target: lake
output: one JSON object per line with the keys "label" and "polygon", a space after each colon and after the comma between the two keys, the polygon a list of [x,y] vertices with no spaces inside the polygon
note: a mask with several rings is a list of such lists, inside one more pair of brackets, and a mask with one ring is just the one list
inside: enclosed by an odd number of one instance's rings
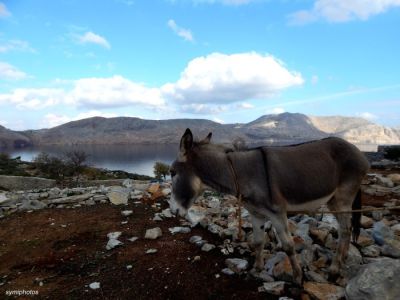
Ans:
{"label": "lake", "polygon": [[[105,168],[111,170],[120,170],[143,175],[154,176],[153,167],[156,160],[170,165],[176,158],[179,147],[179,145],[164,145],[156,144],[154,145],[88,145],[66,146],[47,146],[31,148],[14,149],[7,152],[13,157],[21,156],[22,161],[30,161],[42,151],[53,155],[60,156],[69,151],[76,150],[84,151],[89,155],[88,160],[89,165],[100,168]],[[378,145],[357,145],[363,151],[376,151]]]}
{"label": "lake", "polygon": [[179,145],[79,145],[75,146],[47,146],[30,148],[16,149],[5,151],[13,157],[21,156],[22,161],[30,161],[41,152],[45,152],[52,155],[61,156],[67,152],[75,150],[85,151],[89,155],[87,161],[90,166],[112,170],[122,170],[143,175],[154,176],[153,169],[155,161],[160,161],[164,163],[171,164],[176,158],[179,147]]}

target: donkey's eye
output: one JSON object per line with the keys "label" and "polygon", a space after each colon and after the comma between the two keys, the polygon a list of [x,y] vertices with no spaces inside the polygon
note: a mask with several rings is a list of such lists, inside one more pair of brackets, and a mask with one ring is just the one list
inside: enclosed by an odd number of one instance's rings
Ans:
{"label": "donkey's eye", "polygon": [[176,175],[176,171],[174,170],[170,170],[170,172],[171,178],[175,176]]}

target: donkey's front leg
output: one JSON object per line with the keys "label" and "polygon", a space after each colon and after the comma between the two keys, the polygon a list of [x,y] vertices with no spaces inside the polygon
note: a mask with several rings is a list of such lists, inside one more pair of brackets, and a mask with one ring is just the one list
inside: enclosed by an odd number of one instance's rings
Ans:
{"label": "donkey's front leg", "polygon": [[264,227],[265,221],[265,217],[253,215],[251,215],[251,218],[253,230],[253,241],[252,245],[255,251],[256,256],[254,266],[257,271],[261,271],[264,267],[264,260],[263,253],[265,242],[265,232]]}
{"label": "donkey's front leg", "polygon": [[291,235],[288,228],[287,218],[286,213],[272,214],[267,216],[271,220],[272,224],[276,230],[278,236],[281,241],[283,250],[285,251],[288,256],[290,260],[293,271],[294,280],[297,284],[302,285],[302,271],[296,257],[296,253],[294,247],[294,243]]}

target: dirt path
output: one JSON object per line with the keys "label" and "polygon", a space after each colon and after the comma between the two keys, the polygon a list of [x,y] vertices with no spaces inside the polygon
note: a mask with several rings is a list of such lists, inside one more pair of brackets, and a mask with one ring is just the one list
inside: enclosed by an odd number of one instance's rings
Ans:
{"label": "dirt path", "polygon": [[[243,276],[229,276],[219,273],[225,266],[224,261],[226,256],[221,255],[218,248],[206,253],[187,241],[193,235],[200,235],[209,242],[222,243],[218,238],[202,228],[194,228],[190,234],[177,234],[172,237],[167,228],[179,225],[179,221],[175,218],[159,222],[152,221],[154,209],[145,204],[131,204],[127,207],[117,207],[106,204],[72,209],[49,209],[28,213],[18,213],[0,220],[0,299],[9,290],[38,290],[40,299],[80,299],[84,296],[90,299],[266,299],[266,294],[258,294],[257,287],[262,284],[252,279],[247,279]],[[113,231],[122,231],[121,239],[124,245],[109,251],[104,250],[108,239],[106,234]],[[156,240],[143,240],[146,229],[158,226],[162,228],[163,236]],[[93,282],[100,282],[100,289],[92,290],[87,286]],[[130,208],[134,213],[128,217],[123,217],[120,212]],[[144,254],[148,248],[155,248],[159,251],[154,254]],[[133,243],[126,239],[133,236],[141,237]],[[192,261],[195,256],[201,256],[200,261]],[[128,224],[120,224],[123,220],[128,220]],[[132,268],[126,269],[129,264]]]}

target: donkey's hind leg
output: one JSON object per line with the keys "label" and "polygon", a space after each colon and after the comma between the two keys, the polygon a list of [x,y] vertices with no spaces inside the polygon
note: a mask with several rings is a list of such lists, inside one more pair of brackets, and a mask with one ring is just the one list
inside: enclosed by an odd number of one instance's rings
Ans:
{"label": "donkey's hind leg", "polygon": [[265,232],[264,227],[265,221],[265,217],[258,215],[251,214],[251,219],[253,230],[253,240],[252,247],[253,245],[255,251],[256,257],[254,265],[255,269],[258,271],[262,270],[264,268],[264,264],[263,251],[265,243]]}
{"label": "donkey's hind leg", "polygon": [[[331,265],[329,269],[329,273],[334,276],[339,274],[348,253],[351,235],[351,213],[334,213],[335,216],[338,222],[339,226],[339,236],[337,250],[335,255],[333,258]],[[346,211],[351,210],[352,205],[350,201],[344,201],[348,199],[348,194],[346,195],[336,194],[334,198],[333,197],[329,203],[328,201],[328,209],[335,211]]]}
{"label": "donkey's hind leg", "polygon": [[294,280],[297,284],[301,285],[302,281],[302,271],[300,267],[299,263],[296,258],[296,252],[295,252],[293,239],[289,231],[287,217],[286,213],[282,213],[276,214],[268,214],[268,217],[271,221],[282,244],[283,249],[289,257],[293,271]]}

